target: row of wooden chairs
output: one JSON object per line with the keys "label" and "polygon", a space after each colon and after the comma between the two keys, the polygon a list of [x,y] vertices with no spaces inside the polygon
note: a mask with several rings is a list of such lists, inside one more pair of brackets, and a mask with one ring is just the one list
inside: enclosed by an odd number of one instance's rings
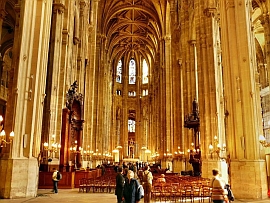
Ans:
{"label": "row of wooden chairs", "polygon": [[212,190],[210,186],[208,185],[199,185],[187,184],[171,183],[168,183],[164,184],[154,185],[152,189],[152,198],[153,200],[162,202],[162,201],[166,202],[167,201],[172,201],[177,202],[175,201],[186,202],[188,199],[190,202],[194,202],[196,200],[200,201],[198,202],[204,202],[207,198],[210,203],[211,201],[211,194]]}
{"label": "row of wooden chairs", "polygon": [[84,178],[79,180],[79,192],[91,192],[92,190],[93,194],[95,192],[105,192],[110,193],[114,190],[116,186],[115,181],[115,179],[110,179],[112,178],[106,179],[93,179],[91,178],[89,179]]}

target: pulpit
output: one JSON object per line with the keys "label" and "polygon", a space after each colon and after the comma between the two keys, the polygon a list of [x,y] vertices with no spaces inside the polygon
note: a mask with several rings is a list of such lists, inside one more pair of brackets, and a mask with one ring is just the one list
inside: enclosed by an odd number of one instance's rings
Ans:
{"label": "pulpit", "polygon": [[200,141],[200,136],[199,132],[200,122],[198,106],[196,99],[195,98],[192,104],[193,110],[192,108],[192,113],[186,116],[185,119],[184,123],[184,127],[189,129],[193,129],[194,137],[193,136],[194,144],[194,149],[190,151],[189,163],[192,164],[194,175],[195,176],[200,176],[201,174],[201,160]]}
{"label": "pulpit", "polygon": [[80,151],[82,144],[82,132],[84,120],[82,120],[83,110],[83,95],[77,92],[77,80],[71,86],[67,93],[66,98],[67,96],[66,108],[63,109],[62,114],[62,119],[61,142],[60,161],[59,170],[62,172],[67,172],[74,171],[81,166],[81,156]]}

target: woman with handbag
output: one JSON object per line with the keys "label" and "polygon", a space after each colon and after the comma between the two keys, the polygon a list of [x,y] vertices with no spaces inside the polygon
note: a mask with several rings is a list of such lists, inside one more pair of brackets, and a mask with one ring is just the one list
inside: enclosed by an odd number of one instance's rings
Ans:
{"label": "woman with handbag", "polygon": [[213,177],[211,184],[212,188],[212,199],[214,203],[224,203],[228,200],[227,195],[227,190],[225,188],[225,182],[221,179],[219,175],[219,171],[217,169],[213,169],[212,171]]}
{"label": "woman with handbag", "polygon": [[122,201],[123,199],[125,203],[138,203],[140,200],[140,194],[138,192],[138,188],[140,184],[139,183],[134,177],[134,172],[130,170],[128,170],[127,175],[127,177],[125,181],[123,192],[123,196]]}

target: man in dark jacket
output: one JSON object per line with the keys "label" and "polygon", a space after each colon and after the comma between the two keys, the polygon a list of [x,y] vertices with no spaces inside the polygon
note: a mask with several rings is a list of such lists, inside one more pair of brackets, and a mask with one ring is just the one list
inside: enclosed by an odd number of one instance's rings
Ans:
{"label": "man in dark jacket", "polygon": [[123,170],[122,167],[118,167],[118,172],[116,176],[116,187],[115,194],[117,197],[117,201],[118,203],[122,203],[123,191],[124,186],[125,182],[125,179],[122,174],[123,174]]}

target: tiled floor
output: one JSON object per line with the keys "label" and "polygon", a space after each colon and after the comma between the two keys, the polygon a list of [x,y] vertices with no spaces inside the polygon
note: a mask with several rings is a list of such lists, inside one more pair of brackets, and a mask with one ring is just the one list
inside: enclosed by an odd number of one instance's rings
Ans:
{"label": "tiled floor", "polygon": [[[105,193],[80,193],[79,194],[78,189],[60,189],[58,194],[54,194],[49,191],[51,190],[39,190],[38,192],[38,196],[34,198],[12,199],[0,199],[0,203],[49,203],[47,202],[54,203],[76,203],[116,203],[116,197],[112,192],[111,194]],[[236,200],[232,203],[238,203],[242,202],[247,203],[253,202],[251,203],[270,203],[270,197],[269,199],[261,200]],[[160,201],[154,202],[154,201],[151,203],[165,203],[163,202],[158,202]],[[209,203],[209,201],[205,199],[204,203]],[[144,202],[143,199],[139,202],[142,203]],[[199,201],[195,201],[195,203],[199,203]],[[168,200],[167,203],[169,203]]]}

